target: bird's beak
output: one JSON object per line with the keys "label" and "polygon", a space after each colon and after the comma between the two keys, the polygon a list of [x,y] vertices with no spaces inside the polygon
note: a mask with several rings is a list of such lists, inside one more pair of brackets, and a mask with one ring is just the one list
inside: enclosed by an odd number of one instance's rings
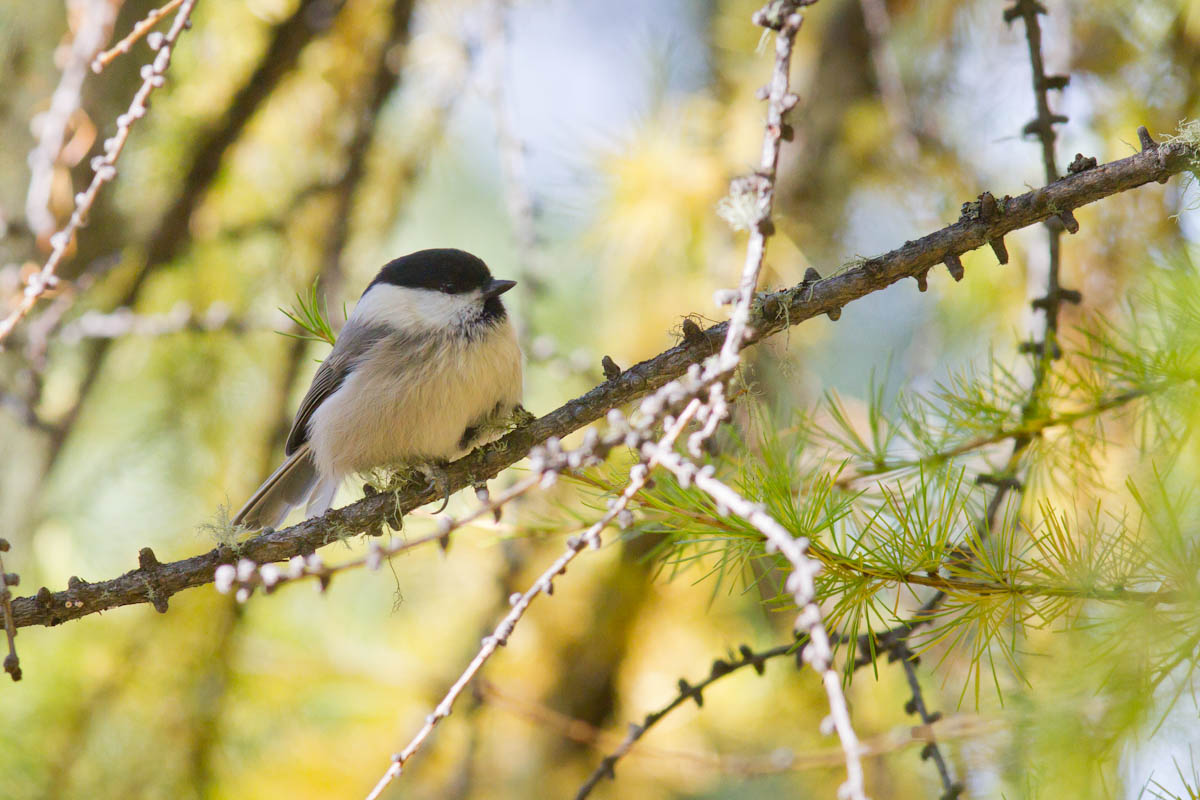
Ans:
{"label": "bird's beak", "polygon": [[493,280],[484,287],[482,293],[485,298],[489,298],[496,297],[506,292],[515,286],[517,282],[512,280]]}

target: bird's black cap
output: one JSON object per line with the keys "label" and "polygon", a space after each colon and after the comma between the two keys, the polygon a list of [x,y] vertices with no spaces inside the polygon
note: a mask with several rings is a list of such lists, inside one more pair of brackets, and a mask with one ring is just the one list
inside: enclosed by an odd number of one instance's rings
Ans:
{"label": "bird's black cap", "polygon": [[450,248],[438,248],[418,251],[393,260],[384,266],[366,290],[381,283],[403,287],[428,289],[449,294],[458,294],[484,288],[494,283],[490,271],[483,260],[462,250]]}

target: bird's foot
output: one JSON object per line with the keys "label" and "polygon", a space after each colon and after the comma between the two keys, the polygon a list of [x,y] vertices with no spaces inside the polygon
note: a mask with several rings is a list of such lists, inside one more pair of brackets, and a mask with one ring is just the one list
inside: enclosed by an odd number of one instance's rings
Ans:
{"label": "bird's foot", "polygon": [[433,513],[437,514],[445,510],[448,505],[450,497],[450,478],[447,469],[448,462],[429,462],[421,465],[420,471],[428,480],[427,487],[441,494],[442,498],[442,505]]}

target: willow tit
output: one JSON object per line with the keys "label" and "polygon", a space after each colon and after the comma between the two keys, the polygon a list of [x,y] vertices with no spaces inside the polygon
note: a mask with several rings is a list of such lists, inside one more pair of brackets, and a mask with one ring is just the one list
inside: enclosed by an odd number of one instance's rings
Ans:
{"label": "willow tit", "polygon": [[252,528],[277,527],[293,508],[306,503],[306,517],[325,513],[342,481],[352,474],[387,464],[443,464],[494,438],[522,401],[522,352],[500,296],[515,285],[515,281],[494,279],[483,260],[457,249],[429,249],[398,258],[384,266],[359,299],[301,403],[286,443],[286,460],[249,499],[232,521]]}

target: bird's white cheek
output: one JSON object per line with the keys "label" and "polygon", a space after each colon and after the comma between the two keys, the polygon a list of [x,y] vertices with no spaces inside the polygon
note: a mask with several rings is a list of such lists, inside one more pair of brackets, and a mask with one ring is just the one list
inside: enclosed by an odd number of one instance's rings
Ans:
{"label": "bird's white cheek", "polygon": [[367,325],[383,325],[397,330],[416,332],[421,331],[436,332],[457,328],[463,319],[478,312],[480,300],[477,292],[452,295],[430,290],[395,286],[387,284],[377,284],[369,289],[354,308],[350,318]]}

